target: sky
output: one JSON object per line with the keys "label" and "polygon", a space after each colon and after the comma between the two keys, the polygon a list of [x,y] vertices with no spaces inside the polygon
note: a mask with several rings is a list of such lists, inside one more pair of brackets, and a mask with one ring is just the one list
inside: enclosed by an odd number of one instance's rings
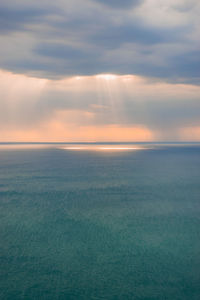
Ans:
{"label": "sky", "polygon": [[79,142],[118,141],[122,142],[139,141],[200,141],[200,2],[196,0],[167,0],[163,1],[153,0],[43,0],[0,0],[0,142]]}

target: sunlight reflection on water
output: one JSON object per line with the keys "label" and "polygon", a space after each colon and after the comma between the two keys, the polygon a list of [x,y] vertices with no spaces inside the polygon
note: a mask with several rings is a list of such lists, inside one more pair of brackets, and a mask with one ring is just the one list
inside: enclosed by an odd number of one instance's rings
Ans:
{"label": "sunlight reflection on water", "polygon": [[150,149],[148,148],[147,148],[139,146],[123,146],[125,145],[119,146],[113,146],[107,145],[105,146],[78,146],[66,147],[62,147],[59,149],[67,150],[88,151],[132,151],[141,150]]}

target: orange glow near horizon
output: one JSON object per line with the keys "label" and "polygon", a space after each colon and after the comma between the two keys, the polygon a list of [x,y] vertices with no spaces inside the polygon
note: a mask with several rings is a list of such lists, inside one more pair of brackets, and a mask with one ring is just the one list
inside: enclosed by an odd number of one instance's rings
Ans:
{"label": "orange glow near horizon", "polygon": [[76,127],[69,125],[64,126],[62,122],[53,122],[40,127],[40,130],[36,130],[32,129],[23,131],[11,130],[10,133],[1,131],[0,133],[3,142],[10,142],[14,141],[21,142],[128,142],[151,141],[153,140],[153,136],[152,132],[145,128],[135,127],[120,127],[119,125],[99,126],[88,126]]}
{"label": "orange glow near horizon", "polygon": [[180,140],[185,141],[185,140],[189,140],[190,141],[192,136],[192,140],[194,141],[198,141],[196,142],[200,141],[200,126],[196,126],[198,127],[187,127],[180,130],[180,136],[181,136]]}
{"label": "orange glow near horizon", "polygon": [[[129,103],[134,110],[134,105],[144,107],[148,101],[152,98],[159,103],[159,101],[165,102],[178,96],[181,105],[181,99],[196,99],[199,94],[200,90],[199,86],[179,84],[172,84],[164,82],[152,82],[143,77],[136,75],[98,74],[89,76],[76,76],[53,80],[49,79],[32,77],[22,74],[14,74],[0,69],[0,142],[135,142],[169,140],[171,136],[180,141],[189,140],[200,141],[200,127],[184,127],[169,131],[164,132],[155,126],[145,125],[145,118],[143,118],[141,124],[134,124],[134,116],[131,124],[126,123],[126,114],[123,115],[125,106],[124,102],[129,98]],[[148,109],[146,112],[148,120]],[[60,103],[58,98],[61,97]],[[157,96],[161,95],[161,99]]]}

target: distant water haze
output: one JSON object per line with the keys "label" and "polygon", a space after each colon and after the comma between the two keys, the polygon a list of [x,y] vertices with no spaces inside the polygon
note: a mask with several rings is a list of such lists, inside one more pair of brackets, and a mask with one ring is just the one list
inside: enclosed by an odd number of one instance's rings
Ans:
{"label": "distant water haze", "polygon": [[73,151],[106,151],[110,152],[121,151],[128,151],[151,150],[160,148],[165,147],[171,147],[171,146],[175,147],[194,146],[199,146],[200,142],[192,142],[194,143],[188,142],[151,142],[123,143],[116,142],[110,143],[103,142],[99,143],[98,142],[94,143],[29,143],[23,142],[25,143],[0,143],[0,150],[22,150],[53,149]]}

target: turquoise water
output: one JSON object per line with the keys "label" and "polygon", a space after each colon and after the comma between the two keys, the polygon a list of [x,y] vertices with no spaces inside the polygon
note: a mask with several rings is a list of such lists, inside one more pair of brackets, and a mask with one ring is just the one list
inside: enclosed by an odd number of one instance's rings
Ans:
{"label": "turquoise water", "polygon": [[156,299],[177,300],[200,300],[200,145],[152,145],[144,144],[145,149],[112,151],[95,151],[91,149],[68,150],[64,145],[29,145],[29,147],[12,145],[0,145],[0,285],[0,298],[6,300],[25,299],[29,300],[36,299],[102,299],[109,300],[134,299],[151,300]]}

